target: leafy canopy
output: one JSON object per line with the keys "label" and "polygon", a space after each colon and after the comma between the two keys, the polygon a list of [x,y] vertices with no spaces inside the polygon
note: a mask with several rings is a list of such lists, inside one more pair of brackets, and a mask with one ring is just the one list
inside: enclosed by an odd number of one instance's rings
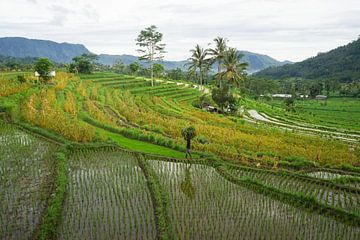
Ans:
{"label": "leafy canopy", "polygon": [[96,59],[97,61],[98,56],[94,54],[82,54],[82,55],[74,57],[73,59],[74,63],[70,64],[70,72],[79,73],[90,74],[93,70]]}
{"label": "leafy canopy", "polygon": [[165,53],[165,44],[161,43],[163,35],[163,34],[157,31],[157,27],[155,25],[151,25],[153,26],[148,27],[141,31],[136,40],[136,46],[137,44],[140,48],[136,50],[142,55],[139,58],[139,60],[145,60],[149,62],[150,63],[151,79],[152,87],[154,84],[153,79],[154,71],[153,67],[154,63],[154,61],[159,61],[163,59],[163,53]]}
{"label": "leafy canopy", "polygon": [[196,131],[194,127],[192,126],[187,126],[189,127],[182,128],[181,133],[182,137],[183,135],[184,140],[188,140],[186,141],[193,139],[196,135]]}
{"label": "leafy canopy", "polygon": [[54,66],[54,64],[47,58],[42,58],[38,59],[35,65],[35,70],[40,76],[40,80],[41,78],[42,82],[46,82],[45,83],[51,78],[50,73],[52,70]]}
{"label": "leafy canopy", "polygon": [[203,83],[203,78],[206,71],[208,71],[211,65],[211,60],[212,59],[208,58],[209,53],[208,49],[204,49],[197,44],[194,49],[191,49],[190,51],[192,55],[191,56],[188,60],[187,64],[189,73],[193,75],[197,75],[198,72],[199,80],[199,84],[202,85]]}

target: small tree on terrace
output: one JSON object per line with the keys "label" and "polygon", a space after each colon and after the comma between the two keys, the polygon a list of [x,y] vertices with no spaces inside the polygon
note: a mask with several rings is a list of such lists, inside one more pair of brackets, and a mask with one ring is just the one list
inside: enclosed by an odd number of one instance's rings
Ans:
{"label": "small tree on terrace", "polygon": [[186,127],[181,130],[181,134],[186,142],[187,142],[186,147],[186,159],[188,156],[189,155],[191,159],[192,158],[190,148],[191,150],[191,139],[193,139],[196,135],[196,131],[194,127],[193,126],[189,126],[187,127]]}
{"label": "small tree on terrace", "polygon": [[151,79],[151,83],[153,87],[154,85],[154,69],[153,69],[155,60],[156,61],[158,61],[163,59],[163,53],[165,53],[165,44],[161,43],[163,35],[163,34],[157,31],[157,27],[153,25],[141,31],[136,40],[136,44],[141,48],[137,50],[137,51],[143,55],[139,57],[139,60],[147,60],[150,65]]}
{"label": "small tree on terrace", "polygon": [[41,82],[44,83],[48,82],[50,78],[51,78],[50,73],[51,72],[53,67],[54,67],[53,63],[47,58],[42,58],[38,59],[35,65],[35,71],[39,74]]}

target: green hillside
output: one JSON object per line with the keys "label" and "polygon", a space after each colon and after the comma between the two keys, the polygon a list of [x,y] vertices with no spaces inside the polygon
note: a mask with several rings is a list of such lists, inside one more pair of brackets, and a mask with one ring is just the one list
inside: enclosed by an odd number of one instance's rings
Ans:
{"label": "green hillside", "polygon": [[276,79],[288,77],[299,77],[309,79],[322,79],[320,78],[334,79],[342,81],[354,81],[360,79],[360,39],[347,44],[349,45],[340,47],[325,53],[321,53],[316,56],[301,62],[277,67],[273,67],[263,70],[256,74],[258,76]]}

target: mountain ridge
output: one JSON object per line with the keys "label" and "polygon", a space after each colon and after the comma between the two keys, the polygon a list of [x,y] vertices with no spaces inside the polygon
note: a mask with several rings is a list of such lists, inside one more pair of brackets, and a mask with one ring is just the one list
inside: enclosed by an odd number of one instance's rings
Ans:
{"label": "mountain ridge", "polygon": [[[0,39],[0,55],[19,58],[32,57],[38,58],[41,57],[46,57],[55,62],[60,63],[70,63],[74,57],[86,53],[92,53],[82,44],[74,44],[66,42],[58,43],[54,41],[37,39],[31,39],[23,37],[4,37]],[[247,51],[238,51],[244,55],[242,60],[249,63],[248,73],[253,73],[271,66],[280,66],[286,63],[275,60],[275,59],[263,54],[254,53]],[[126,65],[139,60],[136,56],[125,54],[118,55],[104,54],[99,54],[98,62],[105,65],[113,65],[119,58]],[[186,69],[185,65],[188,60],[172,61],[165,60],[160,62],[164,65],[165,69],[172,69],[179,68],[183,70]],[[141,64],[146,66],[146,62]]]}

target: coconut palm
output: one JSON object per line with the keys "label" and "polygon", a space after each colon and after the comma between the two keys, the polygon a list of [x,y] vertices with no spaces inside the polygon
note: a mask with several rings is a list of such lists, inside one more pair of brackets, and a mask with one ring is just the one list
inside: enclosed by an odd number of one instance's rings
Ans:
{"label": "coconut palm", "polygon": [[204,50],[204,49],[197,44],[194,49],[189,50],[192,54],[192,55],[188,60],[188,69],[190,73],[194,74],[198,73],[199,79],[200,89],[202,89],[204,75],[209,68],[210,60],[211,59],[207,58],[209,53],[207,49]]}
{"label": "coconut palm", "polygon": [[239,87],[242,81],[244,80],[245,72],[244,72],[248,64],[246,63],[241,62],[241,58],[244,56],[238,52],[236,48],[230,48],[225,52],[222,65],[223,70],[219,73],[219,76],[226,79],[229,83],[238,87]]}
{"label": "coconut palm", "polygon": [[[217,62],[218,66],[218,75],[221,71],[221,67],[224,57],[227,47],[227,39],[222,37],[218,37],[214,39],[215,44],[215,48],[213,49],[209,49],[209,52],[212,57],[212,59],[213,63]],[[221,89],[221,79],[219,74],[219,83]]]}

